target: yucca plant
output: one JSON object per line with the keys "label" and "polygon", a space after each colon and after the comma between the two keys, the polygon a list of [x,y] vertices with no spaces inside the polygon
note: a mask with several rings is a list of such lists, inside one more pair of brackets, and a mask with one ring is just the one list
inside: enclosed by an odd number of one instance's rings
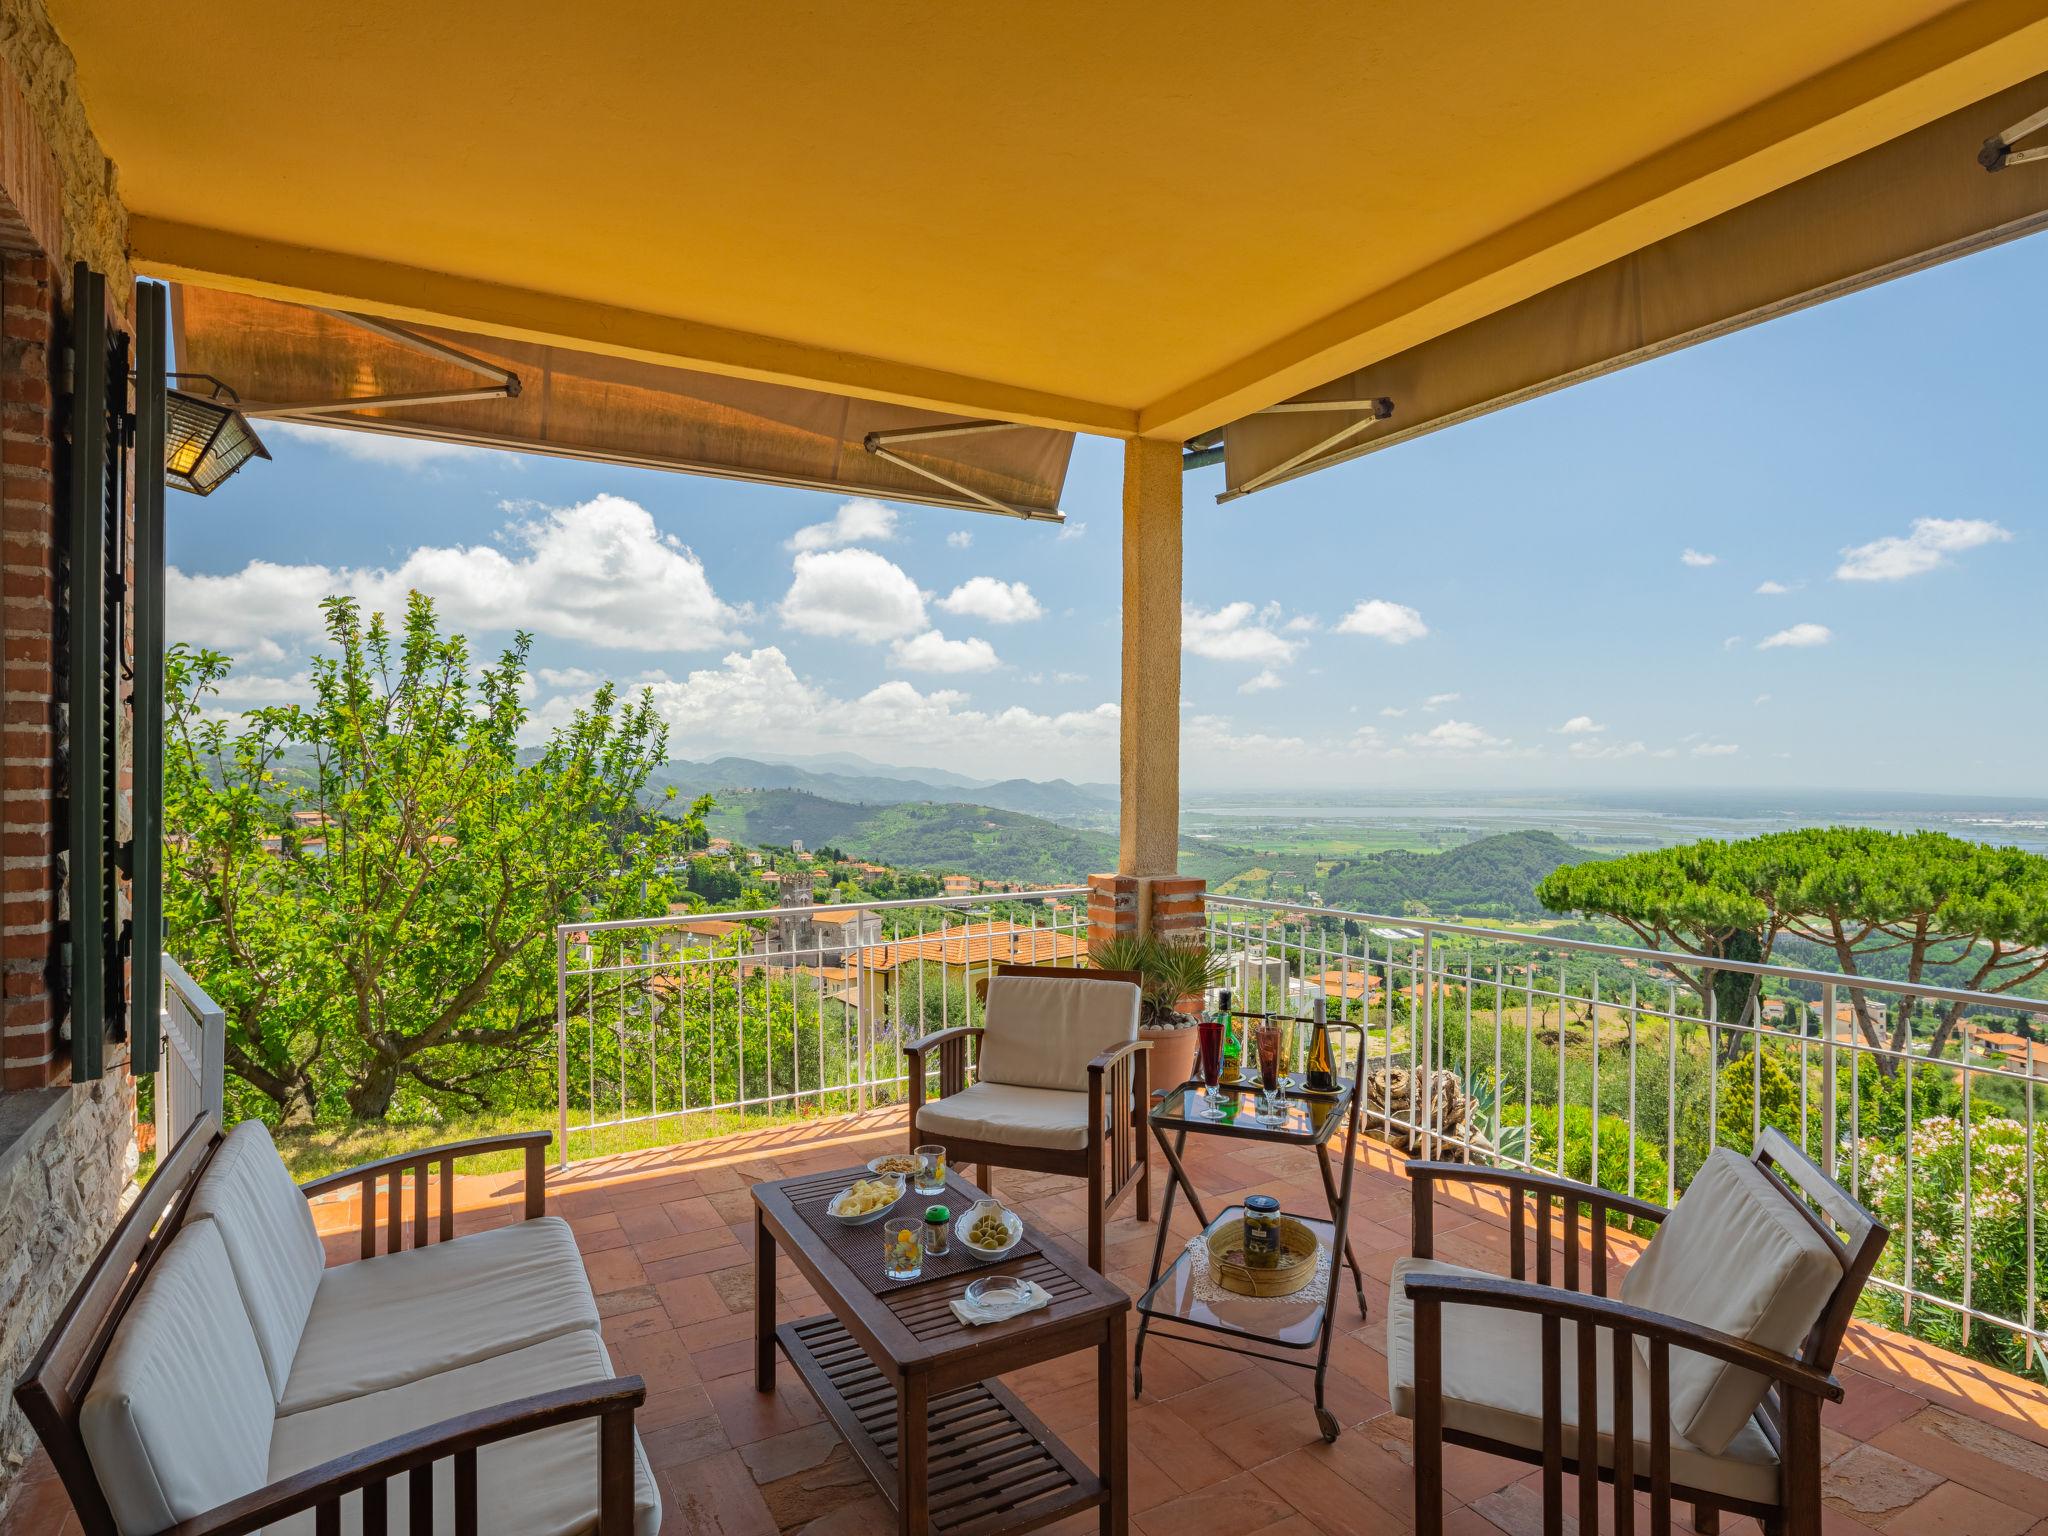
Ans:
{"label": "yucca plant", "polygon": [[1224,984],[1229,967],[1200,939],[1165,942],[1129,935],[1090,942],[1089,961],[1097,969],[1137,972],[1143,994],[1143,1020],[1145,1028],[1168,1029],[1185,1027],[1193,1021],[1178,1011],[1182,998],[1203,996],[1208,990]]}

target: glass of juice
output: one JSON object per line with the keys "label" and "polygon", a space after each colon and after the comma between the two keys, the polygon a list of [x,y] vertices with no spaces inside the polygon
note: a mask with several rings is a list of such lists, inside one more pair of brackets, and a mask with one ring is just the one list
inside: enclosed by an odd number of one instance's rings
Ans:
{"label": "glass of juice", "polygon": [[1197,1024],[1201,1077],[1206,1090],[1204,1105],[1199,1112],[1200,1117],[1215,1120],[1224,1119],[1225,1115],[1215,1102],[1220,1078],[1223,1023],[1220,1017],[1203,1017]]}
{"label": "glass of juice", "polygon": [[921,1194],[931,1195],[942,1193],[946,1186],[946,1151],[942,1145],[932,1144],[916,1147],[914,1155],[920,1159],[920,1167],[913,1177],[915,1190]]}
{"label": "glass of juice", "polygon": [[1254,1036],[1262,1091],[1262,1100],[1258,1117],[1263,1124],[1276,1125],[1285,1119],[1279,1099],[1281,1034],[1279,1025],[1269,1022],[1259,1027]]}
{"label": "glass of juice", "polygon": [[918,1218],[892,1218],[882,1222],[883,1271],[886,1278],[897,1281],[918,1279],[921,1275],[923,1251],[922,1220]]}

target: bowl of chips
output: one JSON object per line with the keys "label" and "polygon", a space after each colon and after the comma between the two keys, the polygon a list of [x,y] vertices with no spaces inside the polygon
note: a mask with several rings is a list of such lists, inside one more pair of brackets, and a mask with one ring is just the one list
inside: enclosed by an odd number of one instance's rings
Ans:
{"label": "bowl of chips", "polygon": [[983,1200],[977,1202],[956,1220],[955,1230],[958,1240],[979,1259],[991,1261],[1004,1257],[1018,1245],[1023,1235],[1023,1223],[1020,1217],[994,1200]]}
{"label": "bowl of chips", "polygon": [[883,1217],[902,1199],[906,1189],[906,1182],[902,1176],[880,1175],[859,1180],[833,1197],[826,1207],[828,1213],[847,1227],[867,1224]]}

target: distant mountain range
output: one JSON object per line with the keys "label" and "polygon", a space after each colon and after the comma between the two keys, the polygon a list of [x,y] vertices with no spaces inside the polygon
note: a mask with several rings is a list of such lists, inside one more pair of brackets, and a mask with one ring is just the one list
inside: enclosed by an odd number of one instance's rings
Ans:
{"label": "distant mountain range", "polygon": [[673,786],[682,794],[710,793],[721,796],[738,790],[794,790],[850,805],[877,806],[922,802],[940,805],[972,805],[1054,819],[1094,822],[1115,814],[1119,802],[1116,786],[1074,783],[1065,779],[980,781],[943,770],[899,768],[841,754],[798,761],[724,757],[707,762],[671,760],[654,775],[655,787]]}
{"label": "distant mountain range", "polygon": [[[744,845],[786,845],[800,839],[807,849],[831,845],[850,855],[910,870],[963,872],[986,878],[1046,884],[1083,882],[1090,873],[1114,867],[1117,849],[1113,837],[1054,824],[1036,816],[985,805],[901,800],[892,804],[851,803],[792,788],[719,789],[707,829]],[[703,787],[703,780],[692,780],[689,792]]]}

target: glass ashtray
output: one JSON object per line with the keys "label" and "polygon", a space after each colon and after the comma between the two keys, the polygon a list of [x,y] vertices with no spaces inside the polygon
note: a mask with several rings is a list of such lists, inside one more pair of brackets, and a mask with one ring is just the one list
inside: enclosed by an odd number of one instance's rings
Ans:
{"label": "glass ashtray", "polygon": [[1023,1299],[1026,1293],[1024,1280],[1016,1276],[1004,1274],[992,1274],[978,1277],[965,1287],[965,1297],[971,1303],[994,1306],[1007,1305]]}

